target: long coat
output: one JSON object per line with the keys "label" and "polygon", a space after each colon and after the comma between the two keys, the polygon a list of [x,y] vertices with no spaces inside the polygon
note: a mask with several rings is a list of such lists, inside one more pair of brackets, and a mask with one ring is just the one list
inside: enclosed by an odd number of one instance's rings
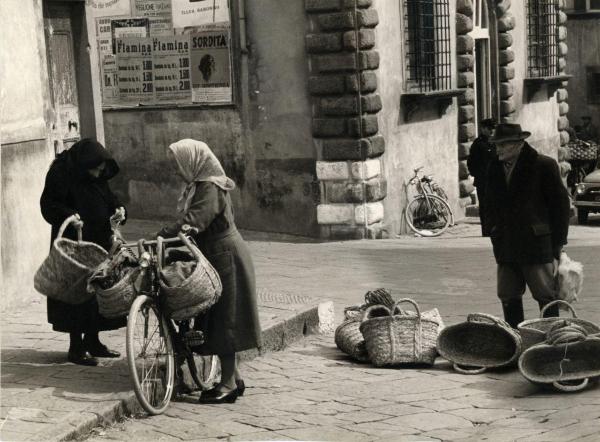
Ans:
{"label": "long coat", "polygon": [[568,193],[561,180],[558,166],[555,160],[539,153],[529,145],[525,143],[515,164],[509,184],[507,184],[503,164],[497,159],[490,164],[486,189],[486,215],[489,225],[489,235],[492,241],[495,258],[498,263],[540,264],[553,262],[555,250],[567,243],[569,222],[570,204]]}
{"label": "long coat", "polygon": [[[118,166],[101,144],[89,139],[83,139],[58,156],[51,166],[47,174],[44,189],[40,201],[41,211],[44,218],[52,227],[51,237],[53,242],[61,225],[66,218],[76,213],[80,215],[83,224],[82,239],[99,245],[108,250],[111,244],[111,234],[110,217],[121,204],[110,189],[108,181],[119,172]],[[55,331],[68,332],[92,332],[119,328],[126,325],[125,318],[108,320],[99,314],[95,298],[82,304],[72,305],[48,298],[47,302],[48,322],[52,324]],[[93,179],[86,170],[96,167],[104,161],[106,166],[103,175],[97,179]],[[76,231],[70,226],[64,233],[67,238],[76,239]]]}
{"label": "long coat", "polygon": [[159,234],[165,238],[176,236],[183,224],[188,224],[201,232],[194,238],[200,249],[219,274],[223,288],[220,299],[206,314],[197,320],[202,322],[201,328],[205,333],[207,339],[200,352],[204,354],[219,354],[223,355],[260,347],[261,343],[261,329],[259,321],[256,296],[254,267],[249,248],[237,230],[234,221],[230,195],[211,182],[198,182],[190,206],[177,222],[162,229]]}

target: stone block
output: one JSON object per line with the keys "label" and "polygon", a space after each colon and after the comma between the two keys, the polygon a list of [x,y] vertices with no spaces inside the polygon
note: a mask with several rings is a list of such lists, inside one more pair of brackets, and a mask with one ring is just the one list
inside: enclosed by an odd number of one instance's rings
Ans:
{"label": "stone block", "polygon": [[459,35],[456,39],[456,48],[457,54],[469,54],[473,52],[474,45],[474,41],[472,37],[468,35]]}
{"label": "stone block", "polygon": [[347,162],[343,161],[338,162],[326,161],[316,161],[316,173],[318,180],[346,180],[350,178],[350,174]]}
{"label": "stone block", "polygon": [[305,6],[306,12],[317,12],[336,11],[340,10],[340,0],[306,0]]}
{"label": "stone block", "polygon": [[342,94],[345,89],[345,78],[341,75],[322,75],[318,76],[311,76],[309,79],[309,92],[313,95],[323,95]]}
{"label": "stone block", "polygon": [[474,12],[473,9],[473,1],[471,0],[457,0],[456,6],[456,10],[458,13],[463,14],[469,17],[472,17]]}
{"label": "stone block", "polygon": [[511,0],[502,0],[497,3],[496,8],[496,12],[498,17],[500,17],[507,13],[511,6]]}
{"label": "stone block", "polygon": [[317,207],[317,220],[318,224],[349,224],[353,222],[355,216],[353,204],[319,204]]}
{"label": "stone block", "polygon": [[373,50],[367,51],[361,51],[359,54],[359,68],[362,70],[373,70],[379,67],[380,60],[379,53]]}
{"label": "stone block", "polygon": [[563,102],[559,103],[559,115],[562,116],[567,115],[569,111],[569,106],[567,102]]}
{"label": "stone block", "polygon": [[566,67],[566,59],[563,57],[559,57],[558,60],[558,67],[559,73],[563,73],[565,71]]}
{"label": "stone block", "polygon": [[470,151],[471,146],[472,142],[463,142],[458,144],[458,159],[461,160],[468,158]]}
{"label": "stone block", "polygon": [[359,10],[357,14],[357,18],[359,27],[372,28],[376,26],[379,22],[378,14],[376,9],[368,9],[364,10]]}
{"label": "stone block", "polygon": [[[375,43],[375,33],[373,29],[360,29],[358,32],[358,39],[360,44],[359,49],[370,49],[374,47]],[[343,36],[344,49],[357,50],[357,34],[354,30],[345,32]]]}
{"label": "stone block", "polygon": [[340,33],[321,33],[317,34],[308,34],[306,37],[306,45],[308,53],[317,53],[338,52],[342,50],[342,37]]}
{"label": "stone block", "polygon": [[330,239],[341,240],[354,240],[365,239],[367,236],[366,228],[363,226],[353,226],[335,225],[331,225],[326,236],[326,237]]}
{"label": "stone block", "polygon": [[460,106],[459,109],[458,113],[459,117],[459,123],[463,124],[466,123],[472,122],[474,119],[475,114],[475,110],[473,105],[466,105],[464,106]]}
{"label": "stone block", "polygon": [[559,162],[568,160],[569,158],[569,149],[565,147],[562,146],[562,142],[561,144],[561,147],[558,148],[557,154],[557,158]]}
{"label": "stone block", "polygon": [[515,123],[515,112],[504,115],[501,116],[500,121],[502,123]]}
{"label": "stone block", "polygon": [[387,181],[382,178],[378,178],[369,180],[364,183],[365,189],[365,200],[368,202],[375,202],[383,200],[387,194]]}
{"label": "stone block", "polygon": [[559,11],[558,18],[558,22],[560,25],[564,25],[567,23],[568,19],[567,14],[563,11]]}
{"label": "stone block", "polygon": [[365,195],[363,183],[355,183],[325,182],[325,192],[327,203],[361,203],[365,201]]}
{"label": "stone block", "polygon": [[511,82],[502,82],[504,83],[500,83],[500,95],[501,99],[505,100],[508,99],[514,95],[514,88]]}
{"label": "stone block", "polygon": [[462,142],[466,142],[471,140],[474,139],[476,132],[474,123],[468,123],[464,124],[460,124],[459,127],[459,140]]}
{"label": "stone block", "polygon": [[506,115],[511,114],[516,111],[516,109],[515,104],[513,100],[501,100],[500,105],[500,112],[502,116]]}
{"label": "stone block", "polygon": [[460,97],[459,95],[459,103],[461,106],[464,105],[471,105],[474,103],[475,93],[473,88],[469,87],[465,91]]}
{"label": "stone block", "polygon": [[459,174],[459,180],[463,180],[468,179],[469,175],[469,172],[466,159],[465,160],[459,161],[459,171],[458,176]]}
{"label": "stone block", "polygon": [[356,180],[368,180],[377,176],[381,174],[381,164],[379,159],[370,159],[365,161],[352,162],[350,167],[351,173],[352,178]]}
{"label": "stone block", "polygon": [[473,23],[472,19],[468,16],[460,13],[455,13],[456,25],[456,34],[458,35],[467,34],[473,30]]}
{"label": "stone block", "polygon": [[353,13],[348,11],[343,12],[326,14],[322,14],[317,17],[317,19],[319,26],[322,31],[326,31],[349,30],[354,29],[354,17]]}
{"label": "stone block", "polygon": [[563,130],[567,130],[569,127],[569,121],[567,117],[565,116],[561,116],[560,118],[559,116],[557,123],[557,127],[559,131]]}
{"label": "stone block", "polygon": [[377,135],[369,138],[355,139],[327,139],[323,141],[323,158],[328,161],[349,160],[363,160],[376,157],[382,154],[385,149],[385,142],[383,136]]}
{"label": "stone block", "polygon": [[[356,138],[370,136],[377,134],[379,128],[378,123],[378,119],[376,115],[367,115],[360,118],[354,118],[348,120],[348,132],[350,136]],[[363,122],[362,123],[362,132],[360,132],[359,121]]]}
{"label": "stone block", "polygon": [[499,68],[500,78],[501,81],[504,82],[514,79],[515,75],[515,71],[514,67],[510,66],[503,66]]}
{"label": "stone block", "polygon": [[510,33],[506,32],[500,32],[498,35],[498,45],[500,49],[506,49],[512,46],[513,40],[512,36]]}
{"label": "stone block", "polygon": [[468,71],[472,70],[474,63],[474,58],[472,54],[463,54],[457,56],[457,69],[459,72],[464,71]]}
{"label": "stone block", "polygon": [[319,72],[336,72],[352,70],[350,71],[355,71],[357,66],[356,59],[356,55],[353,53],[343,53],[339,54],[331,54],[318,56],[316,62],[317,68]]}
{"label": "stone block", "polygon": [[361,85],[361,92],[366,93],[372,92],[376,91],[378,82],[376,73],[372,71],[362,71],[358,76],[354,74],[346,76],[346,87],[349,92],[358,92],[358,84],[359,78]]}
{"label": "stone block", "polygon": [[513,51],[509,49],[502,49],[504,50],[500,50],[498,55],[499,63],[502,66],[508,65],[514,61],[515,57],[514,51]]}
{"label": "stone block", "polygon": [[567,89],[562,89],[562,88],[557,90],[557,101],[560,103],[568,100],[568,93]]}
{"label": "stone block", "polygon": [[566,131],[561,131],[559,132],[560,140],[560,145],[563,146],[569,143],[570,139],[570,136],[568,132]]}
{"label": "stone block", "polygon": [[361,107],[363,113],[375,113],[379,112],[382,108],[382,101],[380,95],[376,94],[365,95],[361,96]]}
{"label": "stone block", "polygon": [[336,118],[313,118],[313,136],[318,137],[336,137],[343,136],[346,132],[346,123],[344,119]]}
{"label": "stone block", "polygon": [[471,180],[466,179],[464,180],[459,181],[459,194],[461,198],[465,197],[469,197],[471,193],[475,190],[475,188],[471,181]]}
{"label": "stone block", "polygon": [[347,95],[336,97],[320,98],[319,108],[323,115],[333,116],[354,115],[358,115],[358,101],[357,96]]}
{"label": "stone block", "polygon": [[560,42],[558,46],[558,51],[559,55],[564,57],[565,56],[568,54],[568,45],[564,42]]}
{"label": "stone block", "polygon": [[558,40],[562,42],[567,40],[567,27],[565,26],[559,26],[558,29]]}
{"label": "stone block", "polygon": [[378,222],[382,220],[384,216],[384,205],[380,202],[374,202],[370,203],[362,204],[355,206],[355,223],[361,225],[370,225]]}
{"label": "stone block", "polygon": [[516,22],[515,17],[510,13],[508,12],[502,16],[498,18],[498,31],[501,32],[507,32],[513,30],[515,26]]}
{"label": "stone block", "polygon": [[473,85],[475,80],[474,73],[469,71],[465,72],[459,72],[458,75],[458,84],[459,88],[465,88],[469,87]]}

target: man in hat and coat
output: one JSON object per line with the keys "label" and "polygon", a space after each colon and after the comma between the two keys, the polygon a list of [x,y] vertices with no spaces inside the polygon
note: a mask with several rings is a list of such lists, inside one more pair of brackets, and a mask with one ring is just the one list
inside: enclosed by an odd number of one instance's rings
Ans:
{"label": "man in hat and coat", "polygon": [[[525,141],[531,132],[522,131],[519,124],[499,124],[490,140],[496,147],[497,158],[489,165],[486,187],[486,218],[497,264],[497,293],[502,303],[505,320],[514,328],[524,320],[522,297],[527,285],[541,309],[557,297],[555,270],[562,248],[567,242],[570,203],[568,193],[561,179],[557,162],[550,157],[540,154]],[[558,307],[554,306],[545,311],[545,317],[558,316]]]}
{"label": "man in hat and coat", "polygon": [[469,172],[474,178],[474,186],[476,186],[479,205],[479,214],[481,222],[482,234],[485,235],[487,228],[485,218],[485,187],[487,171],[490,163],[496,157],[495,146],[488,140],[493,132],[496,122],[492,119],[484,119],[479,124],[479,136],[476,138],[471,146],[467,162]]}

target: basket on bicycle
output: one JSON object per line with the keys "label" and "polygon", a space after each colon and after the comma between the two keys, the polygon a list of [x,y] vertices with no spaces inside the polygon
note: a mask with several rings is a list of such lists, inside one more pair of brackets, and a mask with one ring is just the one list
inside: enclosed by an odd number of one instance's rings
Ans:
{"label": "basket on bicycle", "polygon": [[[398,301],[391,310],[382,305],[372,306],[365,311],[365,316],[360,326],[360,330],[363,335],[370,360],[376,366],[380,366],[413,363],[433,364],[437,355],[436,344],[439,322],[423,317],[416,302],[407,298]],[[415,307],[416,315],[404,314],[397,306],[403,302],[409,302]]]}
{"label": "basket on bicycle", "polygon": [[222,291],[222,285],[218,273],[198,248],[190,241],[185,236],[182,240],[194,255],[195,261],[186,266],[179,261],[165,267],[161,270],[159,279],[161,290],[164,295],[164,305],[168,314],[172,319],[179,320],[189,319],[207,310],[218,301]]}
{"label": "basket on bicycle", "polygon": [[440,334],[437,341],[437,347],[441,356],[453,363],[455,371],[466,374],[478,374],[490,368],[496,368],[508,366],[516,362],[521,353],[522,343],[519,334],[504,321],[494,316],[482,313],[468,314],[467,321],[446,327]]}
{"label": "basket on bicycle", "polygon": [[586,161],[596,160],[598,156],[598,145],[594,143],[581,142],[583,141],[579,140],[568,143],[567,147],[569,152],[569,159],[573,160],[577,160]]}
{"label": "basket on bicycle", "polygon": [[99,245],[81,240],[81,228],[78,228],[78,240],[76,241],[63,237],[66,228],[72,223],[80,221],[77,214],[69,217],[63,222],[53,243],[49,254],[36,272],[34,278],[34,286],[37,291],[50,298],[69,304],[80,304],[87,301],[93,297],[92,293],[87,292],[87,279],[96,267],[107,258],[108,253]]}

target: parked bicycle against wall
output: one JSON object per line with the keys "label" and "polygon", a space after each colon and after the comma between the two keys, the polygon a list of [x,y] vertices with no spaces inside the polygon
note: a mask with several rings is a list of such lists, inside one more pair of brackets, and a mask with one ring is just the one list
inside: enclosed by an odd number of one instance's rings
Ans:
{"label": "parked bicycle against wall", "polygon": [[414,175],[409,181],[408,185],[416,187],[417,193],[410,201],[407,205],[404,211],[404,217],[409,228],[420,236],[429,237],[433,237],[441,235],[454,222],[453,213],[447,201],[447,196],[445,192],[433,179],[431,175],[427,175],[419,176],[419,172],[424,168],[420,167],[414,170]]}

